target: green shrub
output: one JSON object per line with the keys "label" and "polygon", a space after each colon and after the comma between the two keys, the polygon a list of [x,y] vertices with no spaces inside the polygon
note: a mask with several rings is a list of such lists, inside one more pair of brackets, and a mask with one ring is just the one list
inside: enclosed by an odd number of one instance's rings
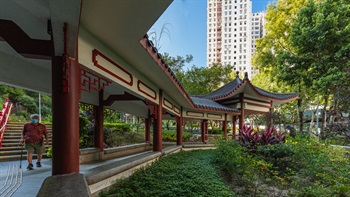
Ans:
{"label": "green shrub", "polygon": [[134,132],[122,132],[109,128],[105,128],[105,144],[109,147],[126,146],[124,145],[136,144],[145,142],[145,140],[144,133]]}
{"label": "green shrub", "polygon": [[[295,138],[289,137],[282,143],[267,145],[258,145],[256,151],[251,151],[238,143],[233,141],[222,141],[217,144],[217,163],[226,175],[230,175],[231,183],[242,190],[246,192],[243,196],[252,192],[261,191],[268,185],[268,188],[272,188],[281,193],[288,193],[292,196],[350,196],[350,175],[349,171],[350,167],[350,159],[343,149],[326,145],[314,138],[302,137],[299,133]],[[260,169],[258,165],[262,165]]]}
{"label": "green shrub", "polygon": [[[162,130],[162,140],[164,141],[175,142],[177,139],[177,134],[176,130]],[[190,139],[193,135],[192,133],[188,132],[182,132],[182,137],[184,141],[186,141]]]}
{"label": "green shrub", "polygon": [[104,127],[107,128],[109,128],[116,131],[123,132],[127,132],[131,131],[131,126],[130,124],[122,123],[104,123]]}
{"label": "green shrub", "polygon": [[85,148],[93,146],[94,141],[93,136],[93,130],[90,130],[88,126],[91,122],[85,117],[81,115],[79,117],[79,142],[80,148]]}
{"label": "green shrub", "polygon": [[216,128],[213,129],[208,131],[209,134],[223,134],[223,133],[222,129]]}
{"label": "green shrub", "polygon": [[182,151],[161,158],[150,166],[137,170],[133,175],[126,179],[118,180],[116,184],[106,193],[99,194],[101,196],[166,196],[170,197],[183,196],[223,196],[227,197],[236,195],[233,193],[220,176],[220,172],[213,163],[213,150],[196,150],[194,151]]}
{"label": "green shrub", "polygon": [[16,114],[12,113],[11,113],[9,118],[9,122],[20,122],[25,123],[29,121],[27,119],[26,116]]}
{"label": "green shrub", "polygon": [[53,146],[49,147],[46,153],[46,156],[50,158],[52,157],[52,147]]}

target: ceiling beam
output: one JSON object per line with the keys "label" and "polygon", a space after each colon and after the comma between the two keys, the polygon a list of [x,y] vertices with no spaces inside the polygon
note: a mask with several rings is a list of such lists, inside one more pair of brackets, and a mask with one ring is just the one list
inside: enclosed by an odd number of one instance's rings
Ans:
{"label": "ceiling beam", "polygon": [[51,59],[53,52],[53,42],[50,40],[45,40],[33,39],[29,37],[27,33],[22,30],[17,24],[12,21],[8,20],[0,19],[0,41],[5,41],[18,53],[23,56],[27,58],[44,59]]}
{"label": "ceiling beam", "polygon": [[103,101],[103,106],[110,106],[116,101],[129,101],[138,100],[142,101],[143,100],[127,92],[124,92],[124,94],[114,95],[110,95],[107,99]]}

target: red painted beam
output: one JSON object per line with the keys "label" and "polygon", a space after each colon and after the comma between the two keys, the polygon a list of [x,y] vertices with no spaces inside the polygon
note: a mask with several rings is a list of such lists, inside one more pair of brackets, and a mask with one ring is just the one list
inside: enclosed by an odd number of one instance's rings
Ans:
{"label": "red painted beam", "polygon": [[110,106],[116,101],[122,101],[139,100],[143,100],[127,92],[123,93],[125,94],[115,95],[110,95],[107,99],[103,101],[103,105],[106,106]]}
{"label": "red painted beam", "polygon": [[53,44],[53,40],[45,40],[33,39],[28,36],[17,24],[12,21],[0,19],[0,40],[6,41],[16,52],[27,58],[42,59],[51,59],[54,52]]}

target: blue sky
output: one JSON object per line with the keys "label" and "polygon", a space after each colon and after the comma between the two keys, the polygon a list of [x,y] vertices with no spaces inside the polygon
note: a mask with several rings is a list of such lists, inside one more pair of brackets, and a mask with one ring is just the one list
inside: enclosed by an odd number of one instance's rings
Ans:
{"label": "blue sky", "polygon": [[[162,53],[166,52],[175,57],[178,55],[180,56],[193,55],[193,61],[185,67],[190,67],[193,65],[200,67],[206,66],[206,12],[207,0],[174,0],[167,9],[148,32],[156,31],[159,35],[163,24],[169,23],[168,28],[170,32],[170,39],[167,35],[162,36],[160,43],[161,47],[159,51]],[[253,13],[267,9],[267,4],[273,0],[252,0],[253,8]]]}

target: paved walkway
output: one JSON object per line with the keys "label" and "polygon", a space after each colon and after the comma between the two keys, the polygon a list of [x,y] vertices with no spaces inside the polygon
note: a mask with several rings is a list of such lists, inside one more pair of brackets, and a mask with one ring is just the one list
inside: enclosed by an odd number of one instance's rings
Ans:
{"label": "paved walkway", "polygon": [[[20,168],[20,161],[0,162],[0,197],[35,197],[39,190],[43,182],[46,177],[51,176],[51,159],[42,159],[42,167],[38,168],[34,166],[34,169],[30,171],[26,169],[27,165],[27,161],[22,161],[22,168]],[[32,162],[36,163],[36,159]]]}
{"label": "paved walkway", "polygon": [[[38,168],[35,165],[37,159],[33,159],[34,169],[32,170],[26,170],[28,164],[26,160],[22,161],[22,168],[20,168],[20,161],[0,162],[0,197],[35,197],[40,189],[43,182],[47,177],[51,176],[52,172],[52,164],[51,159],[42,159],[42,167]],[[85,175],[88,171],[97,167],[132,157],[148,153],[153,151],[144,152],[128,156],[102,161],[98,161],[93,163],[85,164],[80,164],[80,173]]]}

